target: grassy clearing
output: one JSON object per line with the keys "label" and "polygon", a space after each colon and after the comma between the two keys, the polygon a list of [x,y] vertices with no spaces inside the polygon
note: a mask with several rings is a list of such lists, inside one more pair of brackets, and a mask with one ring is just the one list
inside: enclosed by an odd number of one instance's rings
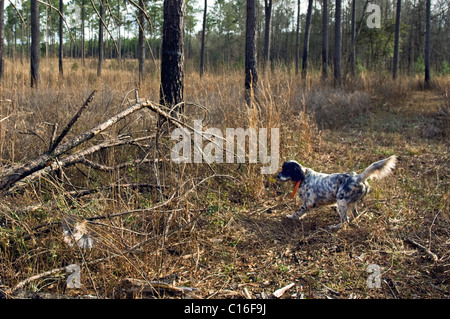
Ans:
{"label": "grassy clearing", "polygon": [[[208,74],[200,80],[197,73],[186,74],[185,99],[207,108],[186,107],[187,122],[206,117],[209,127],[256,127],[280,127],[280,161],[296,159],[307,166],[322,172],[360,171],[376,160],[395,154],[399,156],[399,163],[393,175],[372,185],[372,190],[358,210],[363,214],[338,232],[328,232],[325,227],[338,221],[338,217],[332,208],[322,207],[312,212],[296,223],[283,217],[300,206],[299,199],[290,200],[291,185],[277,183],[272,176],[260,175],[258,164],[198,164],[176,165],[169,161],[171,142],[163,136],[158,145],[151,136],[140,144],[103,150],[88,159],[109,166],[146,158],[161,158],[161,162],[129,165],[124,169],[104,172],[79,164],[64,170],[64,179],[48,174],[12,196],[0,198],[0,291],[9,297],[22,296],[29,292],[76,296],[91,294],[103,298],[180,297],[162,288],[151,292],[129,289],[122,279],[160,280],[199,289],[191,296],[202,298],[236,298],[245,296],[244,287],[254,298],[267,295],[292,282],[296,284],[283,298],[447,298],[450,277],[449,156],[449,77],[436,79],[433,91],[421,91],[418,79],[404,78],[396,82],[378,75],[365,74],[338,90],[314,75],[303,82],[291,75],[277,70],[261,76],[258,108],[249,109],[244,105],[242,74],[234,72]],[[135,77],[137,66],[130,61],[122,70],[112,61],[106,64],[102,79],[96,79],[95,64],[85,69],[67,60],[64,80],[54,73],[56,61],[43,61],[42,84],[38,92],[28,88],[28,67],[6,61],[7,77],[0,87],[0,175],[16,163],[23,163],[46,150],[51,137],[53,122],[63,127],[94,88],[99,92],[70,134],[80,133],[115,114],[127,105],[126,94],[138,86]],[[96,248],[87,251],[66,245],[63,238],[61,224],[67,215],[78,220],[107,215],[114,217],[89,221],[87,227],[96,239]],[[123,134],[143,136],[154,134],[156,117],[149,111],[145,111],[124,120],[92,143]],[[72,263],[80,264],[82,272],[82,289],[65,289],[65,272],[60,272],[31,281],[24,288],[12,293],[11,289],[24,279]],[[139,95],[158,102],[158,76],[154,73],[140,86]],[[380,289],[368,289],[366,281],[369,275],[366,271],[370,263],[381,266],[382,285]],[[149,188],[104,187],[113,184],[157,183],[168,186],[161,191]],[[438,256],[438,261],[433,261],[428,253],[410,243],[409,238]],[[77,196],[80,189],[96,189],[101,191],[85,196]],[[137,246],[132,253],[126,251]]]}

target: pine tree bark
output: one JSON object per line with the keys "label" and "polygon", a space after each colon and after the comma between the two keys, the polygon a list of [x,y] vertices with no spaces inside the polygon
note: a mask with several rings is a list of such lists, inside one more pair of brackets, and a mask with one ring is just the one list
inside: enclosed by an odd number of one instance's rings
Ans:
{"label": "pine tree bark", "polygon": [[104,0],[101,0],[100,2],[99,15],[100,13],[99,24],[98,45],[98,59],[97,76],[100,77],[102,72],[103,55],[104,51],[103,46],[104,46],[103,41],[103,24],[102,20],[104,19],[104,9],[103,4],[104,6]]}
{"label": "pine tree bark", "polygon": [[263,55],[264,53],[263,62],[263,68],[265,71],[265,68],[269,62],[270,57],[270,53],[271,31],[271,20],[272,4],[272,0],[265,0],[265,19],[264,40],[264,50]]}
{"label": "pine tree bark", "polygon": [[352,0],[351,13],[351,42],[350,46],[351,46],[349,58],[350,66],[350,73],[352,77],[354,77],[356,73],[356,25],[355,21],[356,17],[356,0]]}
{"label": "pine tree bark", "polygon": [[303,53],[302,56],[302,78],[306,78],[307,72],[307,67],[309,48],[309,43],[311,24],[313,0],[309,0],[308,2],[308,6],[306,18],[305,32],[304,35]]}
{"label": "pine tree bark", "polygon": [[4,0],[0,0],[0,79],[3,79],[4,75],[4,21],[5,23],[4,15]]}
{"label": "pine tree bark", "polygon": [[31,52],[30,56],[31,74],[31,87],[36,87],[39,85],[40,79],[39,65],[40,59],[40,41],[39,18],[39,3],[35,0],[31,1],[30,11],[31,35]]}
{"label": "pine tree bark", "polygon": [[[185,0],[164,0],[164,14],[163,33],[162,46],[161,69],[160,104],[169,106],[173,106],[183,102],[184,82],[184,28],[185,6]],[[184,110],[184,105],[180,105],[173,111],[180,115]]]}
{"label": "pine tree bark", "polygon": [[205,47],[205,42],[206,30],[207,10],[207,0],[205,0],[204,3],[203,21],[202,28],[201,48],[200,59],[200,77],[202,77],[204,72],[204,67]]}
{"label": "pine tree bark", "polygon": [[323,0],[323,6],[322,11],[323,9],[322,18],[322,26],[323,30],[322,37],[322,78],[325,79],[328,77],[328,0]]}
{"label": "pine tree bark", "polygon": [[252,97],[256,92],[258,82],[257,65],[256,35],[256,0],[247,0],[246,30],[245,57],[245,95],[248,106],[251,104]]}
{"label": "pine tree bark", "polygon": [[60,13],[59,20],[59,72],[60,76],[63,76],[63,43],[64,45],[63,38],[63,11],[64,5],[63,0],[60,0],[59,3],[59,9]]}
{"label": "pine tree bark", "polygon": [[145,5],[143,0],[139,0],[139,5],[142,10],[139,9],[138,16],[138,24],[139,22],[138,31],[139,29],[138,38],[138,51],[139,73],[139,85],[140,85],[144,78],[145,74],[145,32],[144,34],[145,28],[145,19],[144,12],[141,11],[145,9]]}
{"label": "pine tree bark", "polygon": [[431,52],[430,48],[431,26],[431,0],[426,0],[426,28],[425,49],[425,86],[426,88],[430,88],[431,84],[431,73],[430,68]]}
{"label": "pine tree bark", "polygon": [[296,39],[295,58],[295,74],[298,75],[299,65],[299,60],[300,40],[300,9],[301,1],[299,0],[297,2],[297,16],[296,35]]}
{"label": "pine tree bark", "polygon": [[81,11],[81,35],[81,55],[82,65],[84,68],[85,64],[85,21],[85,0],[82,0]]}
{"label": "pine tree bark", "polygon": [[394,46],[393,67],[393,79],[397,79],[398,63],[399,49],[400,29],[401,9],[401,0],[397,0],[396,16],[395,29],[395,41]]}
{"label": "pine tree bark", "polygon": [[342,81],[342,44],[341,21],[341,0],[336,0],[335,15],[335,41],[334,64],[334,77],[335,85],[340,85]]}

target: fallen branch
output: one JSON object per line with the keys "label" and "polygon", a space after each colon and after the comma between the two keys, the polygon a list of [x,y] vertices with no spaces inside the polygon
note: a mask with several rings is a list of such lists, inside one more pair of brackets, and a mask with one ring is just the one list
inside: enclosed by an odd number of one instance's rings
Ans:
{"label": "fallen branch", "polygon": [[[128,144],[139,146],[138,141],[150,138],[154,136],[148,136],[139,138],[121,137],[103,142],[89,147],[70,155],[66,155],[75,148],[103,132],[121,120],[145,107],[156,113],[178,128],[184,129],[188,129],[199,134],[204,132],[196,132],[193,128],[183,124],[180,120],[170,115],[170,111],[166,112],[163,106],[144,99],[136,99],[136,103],[127,108],[104,122],[82,133],[63,143],[61,143],[75,123],[92,100],[95,93],[93,90],[82,106],[63,130],[62,132],[51,144],[48,151],[38,156],[34,159],[23,165],[17,165],[11,168],[2,176],[0,176],[0,194],[5,195],[16,189],[16,185],[26,179],[27,182],[31,182],[43,174],[56,170],[78,163],[83,163],[99,170],[110,171],[121,168],[128,164],[122,164],[110,167],[97,164],[87,159],[85,157],[105,148]],[[203,138],[217,145],[217,141],[203,135]]]}
{"label": "fallen branch", "polygon": [[159,161],[157,160],[148,159],[142,160],[136,160],[128,162],[117,164],[113,166],[108,166],[97,163],[92,161],[85,158],[81,158],[78,163],[82,164],[89,167],[100,171],[109,172],[114,171],[125,168],[132,167],[133,167],[139,164],[148,163],[152,163],[155,161]]}
{"label": "fallen branch", "polygon": [[115,188],[127,188],[134,189],[163,188],[167,188],[170,186],[144,183],[130,183],[126,184],[114,184],[96,188],[94,189],[84,189],[75,191],[71,191],[67,194],[74,198],[78,198],[84,196],[96,193],[103,191],[111,190]]}
{"label": "fallen branch", "polygon": [[[50,165],[58,157],[68,152],[83,143],[91,139],[107,129],[122,119],[145,107],[152,105],[152,102],[147,101],[146,103],[138,103],[126,109],[102,123],[62,144],[52,147],[52,151],[43,153],[33,160],[25,164],[14,169],[8,174],[0,179],[0,191],[5,192],[14,186],[17,182]],[[54,144],[59,144],[55,142]]]}
{"label": "fallen branch", "polygon": [[31,182],[42,176],[43,174],[47,174],[53,171],[61,170],[59,169],[71,166],[84,161],[86,156],[91,155],[103,149],[123,145],[127,145],[134,144],[141,140],[149,138],[147,137],[141,137],[143,138],[129,139],[109,140],[92,146],[82,150],[76,153],[59,159],[57,157],[53,160],[48,162],[46,166],[24,177],[19,181],[14,184],[4,191],[5,195],[11,193],[30,182]]}
{"label": "fallen branch", "polygon": [[53,274],[58,273],[63,271],[67,271],[67,266],[59,268],[57,268],[38,274],[30,277],[20,282],[9,291],[9,293],[14,294],[17,290],[21,289],[27,284],[38,279],[49,276]]}
{"label": "fallen branch", "polygon": [[155,293],[156,289],[165,290],[169,291],[173,293],[191,293],[197,291],[198,289],[190,287],[178,287],[168,283],[160,281],[149,281],[131,278],[125,278],[122,283],[128,286],[130,291],[144,292],[149,293]]}
{"label": "fallen branch", "polygon": [[439,257],[434,253],[429,250],[429,249],[413,240],[414,239],[408,238],[404,240],[406,241],[406,242],[412,245],[426,253],[431,257],[433,261],[437,262],[439,259]]}

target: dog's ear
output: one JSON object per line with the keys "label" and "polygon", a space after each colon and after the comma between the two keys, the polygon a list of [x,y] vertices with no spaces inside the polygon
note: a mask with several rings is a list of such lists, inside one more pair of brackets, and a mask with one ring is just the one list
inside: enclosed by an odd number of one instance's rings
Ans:
{"label": "dog's ear", "polygon": [[294,181],[303,181],[305,178],[305,176],[300,165],[298,164],[296,165],[294,165],[292,173],[292,178],[290,178]]}
{"label": "dog's ear", "polygon": [[289,173],[288,173],[291,178],[292,181],[303,181],[305,178],[305,176],[302,170],[302,168],[300,164],[294,161],[292,161],[288,163],[288,167],[286,167],[286,168]]}

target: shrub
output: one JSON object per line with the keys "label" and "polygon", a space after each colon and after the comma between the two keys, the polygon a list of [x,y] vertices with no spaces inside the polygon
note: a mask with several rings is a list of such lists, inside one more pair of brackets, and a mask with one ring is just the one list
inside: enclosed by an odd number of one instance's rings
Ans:
{"label": "shrub", "polygon": [[306,110],[313,115],[317,124],[320,129],[335,128],[342,127],[348,124],[349,117],[355,117],[362,116],[367,113],[370,105],[370,97],[364,92],[358,91],[352,92],[348,92],[342,89],[330,88],[323,90],[314,90],[307,93],[306,100]]}

